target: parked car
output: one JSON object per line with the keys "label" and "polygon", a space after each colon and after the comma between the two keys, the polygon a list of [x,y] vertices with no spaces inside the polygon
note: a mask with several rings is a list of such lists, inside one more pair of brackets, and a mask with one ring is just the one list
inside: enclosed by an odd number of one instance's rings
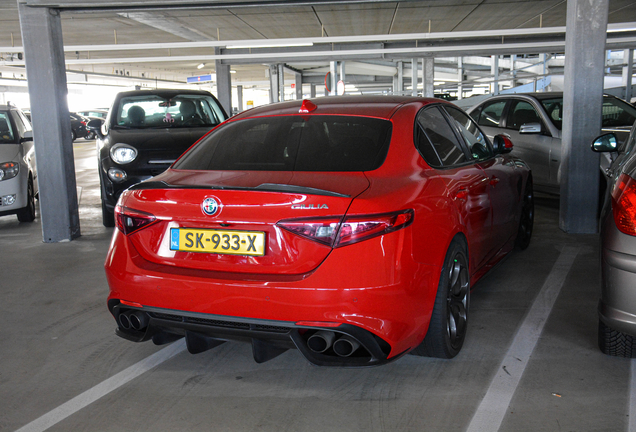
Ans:
{"label": "parked car", "polygon": [[20,222],[32,222],[35,218],[35,199],[38,193],[37,172],[35,160],[35,150],[33,144],[33,135],[30,123],[24,114],[17,108],[11,105],[0,105],[0,216],[15,214]]}
{"label": "parked car", "polygon": [[524,249],[530,242],[534,211],[531,173],[525,163],[509,154],[513,144],[500,135],[491,142],[465,113],[445,100],[402,97],[342,97],[271,104],[240,113],[203,138],[164,173],[124,190],[115,209],[117,227],[104,265],[110,289],[108,306],[118,325],[117,335],[136,342],[152,339],[157,345],[185,336],[189,352],[198,353],[228,340],[250,341],[256,362],[263,362],[290,348],[296,348],[315,365],[373,366],[397,359],[407,352],[450,359],[458,354],[464,342],[469,315],[470,287],[517,245]]}
{"label": "parked car", "polygon": [[609,355],[632,358],[636,358],[636,295],[634,291],[636,284],[636,179],[636,124],[623,146],[621,154],[616,155],[619,149],[618,138],[614,133],[605,134],[596,139],[593,144],[594,151],[614,154],[613,162],[607,172],[609,186],[600,220],[601,226],[601,256],[602,284],[601,297],[598,308],[599,322],[598,343],[602,352]]}
{"label": "parked car", "polygon": [[72,140],[74,141],[78,138],[85,138],[88,133],[87,124],[89,120],[86,118],[76,113],[71,112],[70,117],[72,133]]}
{"label": "parked car", "polygon": [[[468,113],[475,119],[489,137],[499,134],[506,134],[515,144],[514,154],[528,163],[532,170],[535,189],[550,193],[560,194],[560,174],[563,94],[559,92],[547,92],[545,93],[511,94],[494,96],[469,109]],[[627,137],[632,125],[636,119],[636,108],[624,101],[615,97],[606,95],[603,99],[603,110],[602,127],[604,132],[614,132],[619,142],[623,142]],[[606,169],[610,162],[606,158],[601,168]]]}
{"label": "parked car", "polygon": [[89,118],[99,118],[106,119],[106,118],[108,114],[108,110],[106,109],[91,109],[93,110],[79,111],[76,113],[80,115]]}
{"label": "parked car", "polygon": [[[88,119],[89,121],[97,119],[99,120],[102,125],[105,121],[108,113],[108,109],[91,109],[93,110],[79,111],[78,114]],[[92,130],[88,130],[87,135],[86,133],[85,139],[90,140],[96,139],[97,133]]]}
{"label": "parked car", "polygon": [[103,124],[98,120],[89,121],[89,129],[97,134],[98,161],[101,189],[103,224],[107,227],[114,227],[114,207],[121,193],[130,186],[159,174],[165,170],[186,150],[204,135],[228,117],[216,98],[210,92],[195,90],[169,90],[159,89],[122,92],[117,95],[107,118]]}

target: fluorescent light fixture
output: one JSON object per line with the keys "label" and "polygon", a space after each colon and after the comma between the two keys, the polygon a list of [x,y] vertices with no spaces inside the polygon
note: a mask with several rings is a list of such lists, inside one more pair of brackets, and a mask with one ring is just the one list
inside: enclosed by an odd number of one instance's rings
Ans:
{"label": "fluorescent light fixture", "polygon": [[444,81],[436,81],[435,80],[434,85],[443,85],[447,83]]}
{"label": "fluorescent light fixture", "polygon": [[236,72],[236,70],[230,70],[230,73],[235,74]]}
{"label": "fluorescent light fixture", "polygon": [[201,69],[205,67],[205,64],[203,63],[199,63],[201,64],[197,65],[197,69]]}
{"label": "fluorescent light fixture", "polygon": [[302,47],[313,46],[313,42],[309,42],[295,43],[287,42],[275,43],[269,42],[259,43],[255,41],[254,42],[250,41],[245,43],[230,45],[225,46],[227,49],[250,48],[264,48],[287,47]]}
{"label": "fluorescent light fixture", "polygon": [[634,27],[625,27],[623,28],[617,28],[607,29],[607,33],[623,32],[632,31],[636,31],[636,28]]}

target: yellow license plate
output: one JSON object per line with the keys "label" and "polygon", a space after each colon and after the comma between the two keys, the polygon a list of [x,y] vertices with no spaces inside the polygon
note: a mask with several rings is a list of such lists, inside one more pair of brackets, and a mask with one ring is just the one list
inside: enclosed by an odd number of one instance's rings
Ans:
{"label": "yellow license plate", "polygon": [[171,228],[171,236],[170,249],[178,251],[211,253],[253,256],[263,256],[265,249],[265,233],[256,231],[241,231],[209,229],[175,228]]}

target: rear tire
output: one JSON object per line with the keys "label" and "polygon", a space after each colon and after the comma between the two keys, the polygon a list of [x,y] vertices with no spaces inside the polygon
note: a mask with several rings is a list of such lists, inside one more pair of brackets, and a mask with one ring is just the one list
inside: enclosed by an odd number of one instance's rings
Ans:
{"label": "rear tire", "polygon": [[603,322],[599,320],[598,339],[598,344],[601,351],[605,354],[612,356],[630,358],[636,358],[636,338],[606,326]]}
{"label": "rear tire", "polygon": [[530,176],[526,182],[526,186],[523,197],[523,201],[519,225],[517,237],[514,244],[520,249],[523,250],[529,246],[533,230],[534,212],[534,202],[532,178]]}
{"label": "rear tire", "polygon": [[76,139],[76,134],[74,130],[73,129],[71,135],[72,141],[75,141]]}
{"label": "rear tire", "polygon": [[104,202],[102,200],[102,219],[104,227],[111,228],[115,226],[114,214],[108,210]]}
{"label": "rear tire", "polygon": [[34,191],[33,180],[31,176],[29,176],[27,188],[27,204],[24,208],[20,209],[17,213],[17,217],[20,222],[33,222],[35,219],[35,195]]}
{"label": "rear tire", "polygon": [[415,355],[449,359],[455,357],[462,348],[466,334],[468,313],[470,297],[470,280],[468,268],[468,257],[463,242],[455,238],[448,249],[442,269],[433,311],[428,331],[423,341],[411,353]]}

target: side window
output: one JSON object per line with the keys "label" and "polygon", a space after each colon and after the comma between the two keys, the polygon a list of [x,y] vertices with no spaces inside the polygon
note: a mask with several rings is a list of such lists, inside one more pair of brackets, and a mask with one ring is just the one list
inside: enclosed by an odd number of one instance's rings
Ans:
{"label": "side window", "polygon": [[454,121],[456,126],[465,140],[467,145],[470,150],[473,159],[485,159],[493,156],[493,152],[489,142],[471,118],[460,110],[450,106],[444,108],[449,114]]}
{"label": "side window", "polygon": [[474,117],[480,126],[493,127],[501,127],[501,121],[504,109],[507,102],[506,100],[497,100],[499,101],[494,101],[484,104],[482,108],[478,118]]}
{"label": "side window", "polygon": [[542,123],[536,110],[529,102],[518,100],[514,102],[509,111],[508,118],[506,125],[509,129],[519,130],[522,125],[530,123]]}
{"label": "side window", "polygon": [[31,131],[32,129],[31,123],[30,122],[26,117],[22,111],[18,111],[18,114],[24,125],[26,131]]}
{"label": "side window", "polygon": [[431,107],[421,110],[418,115],[416,123],[420,129],[419,138],[416,143],[420,152],[429,165],[437,167],[442,166],[446,167],[464,163],[468,161],[450,125],[438,107]]}

